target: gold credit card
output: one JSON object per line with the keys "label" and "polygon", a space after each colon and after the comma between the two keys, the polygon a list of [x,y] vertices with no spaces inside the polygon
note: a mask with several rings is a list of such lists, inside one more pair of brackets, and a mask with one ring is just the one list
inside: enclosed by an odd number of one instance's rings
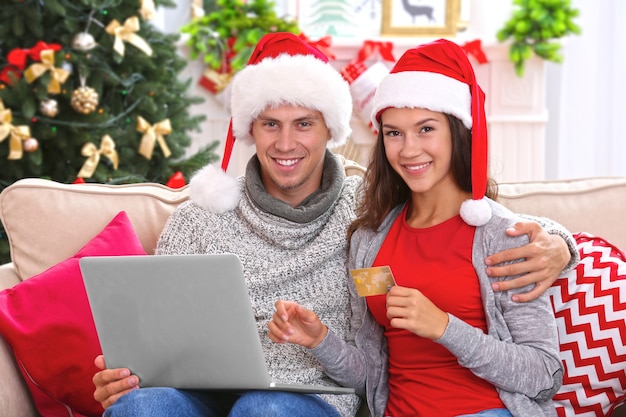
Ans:
{"label": "gold credit card", "polygon": [[389,266],[380,266],[376,267],[349,270],[356,287],[358,295],[362,297],[376,295],[386,294],[391,287],[395,285],[395,281],[393,275]]}

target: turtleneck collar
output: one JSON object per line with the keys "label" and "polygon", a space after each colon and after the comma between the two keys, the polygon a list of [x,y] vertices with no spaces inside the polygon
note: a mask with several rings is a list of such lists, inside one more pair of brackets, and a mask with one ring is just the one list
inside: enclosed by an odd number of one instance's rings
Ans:
{"label": "turtleneck collar", "polygon": [[245,185],[247,193],[252,201],[263,210],[296,223],[307,223],[313,221],[324,213],[336,202],[340,195],[345,177],[345,173],[339,161],[330,151],[326,149],[321,187],[302,201],[298,206],[294,207],[268,194],[261,180],[260,163],[256,155],[251,158],[246,166]]}

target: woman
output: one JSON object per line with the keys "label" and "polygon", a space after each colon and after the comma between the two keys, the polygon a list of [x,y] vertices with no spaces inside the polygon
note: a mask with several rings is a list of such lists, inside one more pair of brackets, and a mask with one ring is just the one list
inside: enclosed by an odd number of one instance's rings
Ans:
{"label": "woman", "polygon": [[306,343],[338,382],[351,386],[366,381],[360,392],[365,393],[374,416],[556,416],[551,399],[561,385],[563,371],[558,353],[558,337],[552,309],[546,293],[530,303],[515,303],[511,293],[528,291],[527,287],[503,293],[491,290],[491,279],[485,274],[483,259],[492,253],[527,244],[527,236],[507,237],[503,231],[522,219],[494,201],[495,185],[487,176],[487,132],[483,93],[476,82],[472,66],[459,46],[446,40],[438,40],[407,51],[378,88],[374,101],[373,123],[380,131],[365,181],[365,194],[351,230],[350,269],[389,265],[396,283],[387,294],[358,298],[352,285],[354,349],[337,342],[315,319],[315,315],[291,303],[279,303],[269,333],[274,340],[300,343],[306,331],[309,339]]}

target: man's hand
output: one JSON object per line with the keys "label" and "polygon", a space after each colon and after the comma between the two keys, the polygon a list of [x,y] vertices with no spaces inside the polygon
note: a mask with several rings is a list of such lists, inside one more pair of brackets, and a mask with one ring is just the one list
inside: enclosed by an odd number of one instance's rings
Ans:
{"label": "man's hand", "polygon": [[[525,274],[513,280],[493,283],[492,287],[494,291],[504,291],[525,286],[530,284],[535,283],[534,289],[526,293],[513,295],[512,300],[519,302],[527,302],[535,299],[545,292],[556,280],[570,259],[570,253],[566,243],[560,236],[547,233],[535,222],[518,222],[513,228],[507,229],[506,233],[511,236],[517,236],[528,233],[531,243],[522,247],[509,249],[485,258],[485,262],[488,266],[486,270],[487,274],[492,277],[498,277]],[[524,261],[503,266],[494,266],[505,262],[523,258]]]}
{"label": "man's hand", "polygon": [[319,319],[315,313],[294,302],[284,301],[280,300],[275,302],[275,312],[271,320],[268,324],[269,331],[268,335],[271,340],[278,343],[294,343],[311,349],[317,346],[326,336],[328,329]]}
{"label": "man's hand", "polygon": [[92,380],[95,386],[94,399],[100,403],[105,410],[122,396],[135,389],[139,388],[139,380],[137,376],[131,374],[129,369],[125,368],[111,369],[106,369],[105,363],[103,355],[100,355],[95,358],[94,363],[101,371],[95,374]]}

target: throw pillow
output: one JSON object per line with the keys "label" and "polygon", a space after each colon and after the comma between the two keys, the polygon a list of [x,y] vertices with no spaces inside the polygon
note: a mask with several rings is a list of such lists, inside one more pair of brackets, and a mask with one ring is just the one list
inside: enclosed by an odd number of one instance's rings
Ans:
{"label": "throw pillow", "polygon": [[615,407],[626,400],[626,257],[624,252],[602,238],[583,233],[574,234],[581,259],[576,268],[558,279],[549,291],[556,316],[560,340],[561,358],[565,369],[563,385],[554,398],[559,417],[590,416],[609,416]]}
{"label": "throw pillow", "polygon": [[93,363],[95,357],[101,354],[101,350],[79,267],[79,258],[86,256],[121,255],[141,255],[145,252],[126,213],[121,211],[107,226],[72,257],[29,279],[9,289],[0,292],[0,333],[12,348],[19,367],[28,385],[37,408],[42,416],[102,416],[102,406],[93,398],[94,387],[91,379],[98,370]]}

